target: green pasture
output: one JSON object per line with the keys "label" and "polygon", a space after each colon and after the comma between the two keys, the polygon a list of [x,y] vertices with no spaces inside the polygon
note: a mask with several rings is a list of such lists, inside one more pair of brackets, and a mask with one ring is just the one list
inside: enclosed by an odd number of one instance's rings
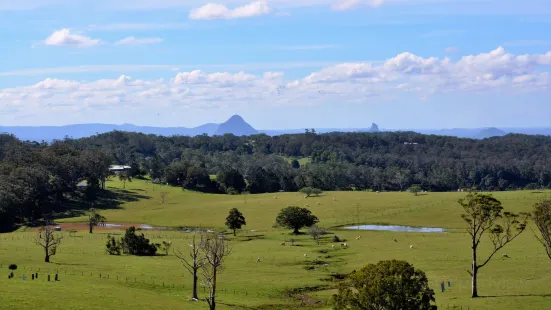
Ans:
{"label": "green pasture", "polygon": [[[440,309],[551,309],[551,262],[529,230],[508,246],[480,271],[479,294],[487,297],[470,299],[470,277],[466,271],[470,265],[469,236],[462,230],[461,209],[457,202],[465,193],[428,193],[417,196],[405,193],[329,192],[319,197],[306,198],[298,193],[283,193],[240,196],[200,194],[166,186],[147,184],[143,181],[136,180],[123,186],[119,181],[110,181],[107,188],[116,193],[119,204],[105,205],[102,214],[111,222],[138,223],[175,228],[179,226],[192,227],[199,226],[222,229],[229,209],[236,207],[245,215],[248,225],[231,242],[233,251],[219,280],[219,309],[304,309],[313,308],[330,309],[329,300],[336,282],[331,280],[330,273],[348,273],[366,264],[388,259],[404,259],[426,272]],[[91,235],[84,231],[73,234],[62,232],[64,238],[57,255],[52,257],[52,263],[44,263],[42,250],[31,241],[35,234],[28,230],[0,235],[0,270],[0,309],[149,309],[158,307],[168,309],[207,309],[205,302],[188,302],[191,292],[191,277],[174,255],[152,257],[108,256],[104,250],[107,233],[98,231]],[[290,231],[271,228],[280,209],[290,205],[307,205],[331,233],[318,247],[308,235],[296,237],[289,235]],[[449,228],[448,233],[409,233],[345,230],[337,227],[356,223],[376,223]],[[509,212],[530,211],[532,204],[548,194],[523,191],[493,193]],[[167,230],[163,231],[143,231],[152,241],[173,240],[173,249],[185,252],[191,233]],[[332,233],[347,240],[349,248],[331,247]],[[8,279],[8,266],[12,262],[19,266],[15,279]],[[59,274],[60,282],[47,282],[47,274]],[[84,216],[57,221],[62,222],[84,221]],[[440,292],[440,281],[446,281],[446,292]],[[168,197],[163,205],[159,195],[165,191]],[[39,279],[32,281],[29,275],[39,272]],[[295,246],[290,246],[290,238],[296,238]],[[502,259],[502,253],[507,253],[510,259]],[[21,274],[27,274],[27,280],[21,280]],[[200,288],[200,297],[206,295]]]}

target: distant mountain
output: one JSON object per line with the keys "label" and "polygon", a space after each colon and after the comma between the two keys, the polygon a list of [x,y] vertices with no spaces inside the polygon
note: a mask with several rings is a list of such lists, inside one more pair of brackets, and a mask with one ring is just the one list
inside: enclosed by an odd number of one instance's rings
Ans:
{"label": "distant mountain", "polygon": [[476,138],[481,139],[483,139],[498,136],[503,136],[507,134],[506,132],[501,130],[494,127],[490,127],[492,128],[487,128],[480,131],[476,136]]}
{"label": "distant mountain", "polygon": [[[191,136],[206,134],[210,136],[215,135],[233,134],[239,136],[243,135],[264,134],[272,136],[286,134],[295,134],[304,133],[307,128],[272,130],[257,130],[250,125],[240,115],[234,115],[222,124],[209,123],[196,127],[189,128],[183,127],[162,127],[140,126],[129,124],[116,125],[112,124],[81,124],[61,126],[20,126],[6,127],[0,126],[0,133],[7,133],[15,135],[21,140],[40,141],[51,141],[68,137],[77,139],[116,130],[121,131],[136,132],[166,136],[178,135]],[[497,136],[501,136],[511,133],[534,135],[551,135],[551,128],[503,128],[499,129],[494,127],[486,128],[463,128],[441,129],[406,129],[396,130],[380,128],[373,122],[370,128],[315,128],[316,133],[341,132],[366,132],[411,131],[423,134],[453,136],[461,138],[482,139]]]}
{"label": "distant mountain", "polygon": [[116,130],[120,131],[137,132],[166,136],[177,135],[194,136],[204,134],[213,135],[220,125],[209,123],[194,128],[176,127],[161,127],[139,126],[128,124],[119,125],[111,124],[83,124],[60,126],[22,126],[6,127],[0,126],[0,133],[7,133],[15,135],[21,140],[40,141],[49,141],[62,139],[68,137],[77,139]]}
{"label": "distant mountain", "polygon": [[214,134],[216,135],[233,134],[237,136],[244,136],[253,135],[259,132],[246,122],[241,116],[237,115],[233,115],[232,117],[225,122],[219,125],[215,133]]}

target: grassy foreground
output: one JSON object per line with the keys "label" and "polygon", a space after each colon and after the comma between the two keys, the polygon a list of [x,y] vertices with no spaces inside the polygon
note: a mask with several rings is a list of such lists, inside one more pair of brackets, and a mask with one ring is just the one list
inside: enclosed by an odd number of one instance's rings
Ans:
{"label": "grassy foreground", "polygon": [[[109,189],[122,195],[141,195],[141,199],[124,203],[117,209],[103,211],[109,222],[140,223],[156,226],[221,228],[230,208],[237,207],[245,215],[248,225],[232,242],[233,251],[219,280],[219,309],[305,309],[313,307],[331,309],[327,302],[333,292],[330,274],[349,272],[366,264],[386,259],[404,259],[426,272],[436,295],[437,305],[442,309],[532,309],[551,309],[551,288],[547,285],[551,279],[551,263],[529,230],[503,250],[512,258],[503,260],[500,254],[480,272],[479,293],[486,298],[470,299],[470,278],[466,271],[470,265],[469,237],[462,231],[461,209],[457,202],[463,193],[429,193],[417,196],[407,193],[330,192],[318,198],[306,198],[296,193],[285,193],[239,196],[199,194],[165,186],[147,184],[143,181],[136,180],[123,186],[119,181],[108,182]],[[51,307],[58,309],[149,309],[156,306],[171,309],[206,309],[205,302],[188,302],[191,291],[191,279],[175,255],[152,257],[108,256],[104,250],[107,232],[99,230],[90,236],[85,230],[71,236],[67,231],[57,255],[52,257],[52,263],[44,263],[41,249],[32,243],[35,233],[28,231],[0,235],[0,269],[5,272],[0,277],[0,309],[37,309]],[[289,231],[272,228],[277,212],[287,205],[307,205],[320,220],[320,224],[348,242],[349,249],[332,249],[328,238],[318,247],[309,236],[299,236],[295,246],[289,246]],[[377,223],[450,228],[449,233],[406,233],[339,230],[336,226],[355,223]],[[532,204],[546,194],[526,192],[494,193],[508,211],[530,211]],[[185,251],[191,234],[177,231],[151,231],[146,233],[153,241],[172,240],[175,248]],[[13,263],[19,266],[15,279],[7,280],[7,265]],[[47,275],[57,272],[60,278],[59,282],[47,282]],[[440,281],[451,281],[444,294],[440,292]],[[60,220],[67,223],[83,221],[84,217]],[[166,203],[161,203],[160,192],[167,192]],[[32,281],[29,274],[39,272],[39,279]],[[21,280],[21,274],[27,274],[27,280]],[[282,241],[287,241],[287,246],[279,246]],[[315,264],[316,258],[324,262]],[[200,297],[205,295],[201,288]]]}

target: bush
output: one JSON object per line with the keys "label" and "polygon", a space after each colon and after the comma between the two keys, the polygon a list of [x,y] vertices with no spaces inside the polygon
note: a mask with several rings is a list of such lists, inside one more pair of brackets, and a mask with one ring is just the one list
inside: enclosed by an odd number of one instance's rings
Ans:
{"label": "bush", "polygon": [[113,236],[109,235],[108,236],[108,240],[106,246],[106,250],[109,255],[120,255],[121,253],[121,246],[120,241],[117,241]]}
{"label": "bush", "polygon": [[226,192],[228,193],[226,194],[233,195],[239,195],[240,193],[240,191],[232,187],[228,187],[230,188],[227,188]]}
{"label": "bush", "polygon": [[18,268],[16,264],[10,264],[8,268],[10,270],[17,270],[17,268]]}
{"label": "bush", "polygon": [[156,255],[157,247],[153,244],[150,243],[149,239],[145,238],[144,234],[138,235],[136,233],[136,228],[133,226],[126,229],[125,235],[121,238],[120,242],[122,249],[123,253],[131,255],[144,256],[152,256]]}
{"label": "bush", "polygon": [[341,242],[341,241],[337,235],[334,235],[332,238],[332,242]]}

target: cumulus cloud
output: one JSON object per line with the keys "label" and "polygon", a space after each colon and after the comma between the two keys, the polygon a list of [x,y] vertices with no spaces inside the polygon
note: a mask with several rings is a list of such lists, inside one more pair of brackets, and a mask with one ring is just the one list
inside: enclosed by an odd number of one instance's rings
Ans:
{"label": "cumulus cloud", "polygon": [[89,37],[79,34],[74,33],[68,28],[64,28],[53,32],[50,36],[45,39],[43,43],[46,45],[55,46],[64,46],[85,47],[89,47],[97,45],[100,43],[100,39],[93,39]]}
{"label": "cumulus cloud", "polygon": [[212,3],[208,3],[196,9],[191,10],[189,14],[189,18],[199,20],[228,19],[246,18],[269,14],[272,10],[272,9],[265,0],[258,0],[242,6],[231,9],[222,4]]}
{"label": "cumulus cloud", "polygon": [[104,79],[93,81],[80,81],[49,78],[28,86],[13,87],[0,90],[0,111],[26,108],[38,112],[53,107],[68,111],[92,109],[116,109],[121,106],[137,108],[162,104],[168,106],[198,108],[252,104],[257,105],[280,105],[315,104],[323,102],[338,103],[346,102],[367,103],[397,96],[401,94],[426,98],[436,94],[494,92],[509,93],[551,91],[551,76],[549,72],[551,65],[551,53],[515,55],[499,47],[486,53],[464,56],[455,62],[447,58],[425,57],[406,52],[379,63],[371,62],[351,62],[328,66],[297,79],[288,79],[282,71],[268,71],[261,74],[254,74],[241,71],[227,72],[207,72],[200,70],[177,72],[169,79],[137,80],[125,75],[112,79]]}
{"label": "cumulus cloud", "polygon": [[133,36],[130,36],[115,42],[115,45],[142,45],[155,44],[163,42],[163,39],[159,38],[137,38]]}

